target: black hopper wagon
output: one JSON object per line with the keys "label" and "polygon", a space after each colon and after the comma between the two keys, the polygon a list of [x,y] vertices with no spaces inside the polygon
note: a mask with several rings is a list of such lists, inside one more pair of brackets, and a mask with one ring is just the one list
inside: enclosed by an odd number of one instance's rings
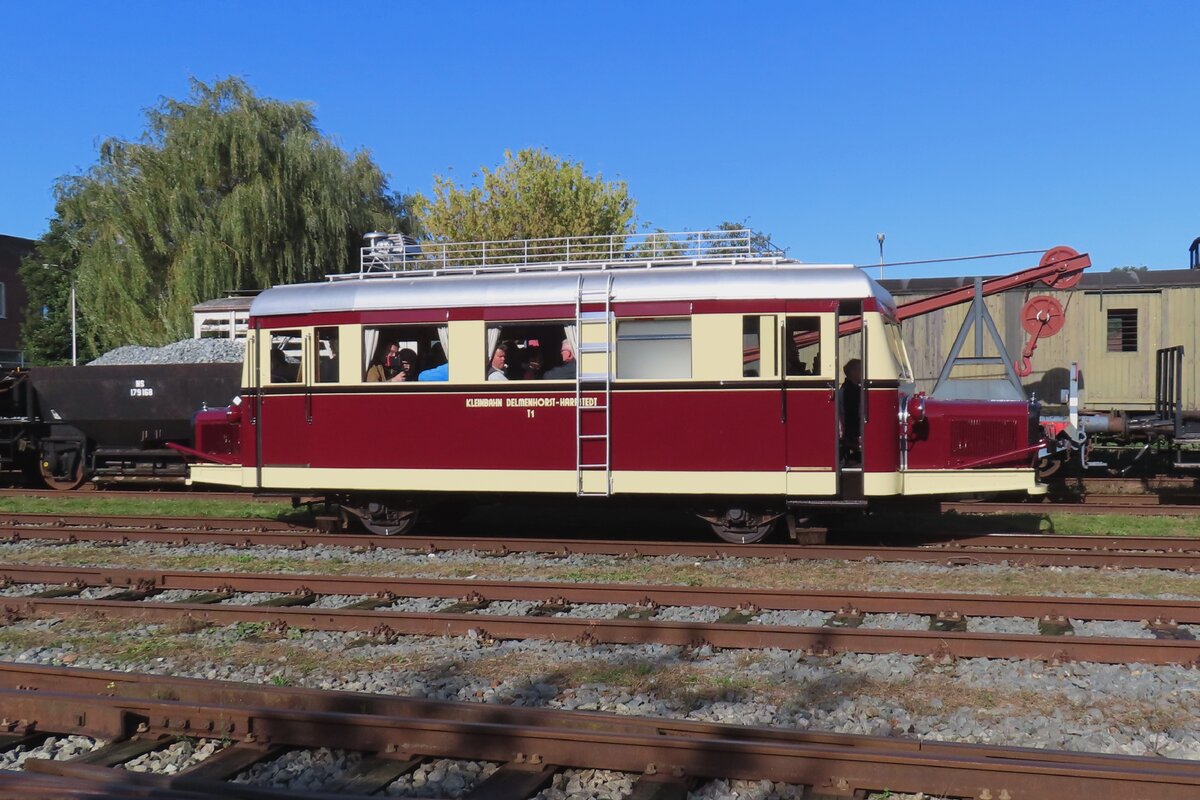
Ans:
{"label": "black hopper wagon", "polygon": [[51,488],[69,491],[89,481],[118,483],[160,482],[183,483],[187,474],[186,457],[168,445],[192,446],[194,414],[209,406],[224,406],[239,392],[241,363],[213,363],[51,367],[39,367],[11,372],[0,381],[0,469],[13,481],[40,477]]}

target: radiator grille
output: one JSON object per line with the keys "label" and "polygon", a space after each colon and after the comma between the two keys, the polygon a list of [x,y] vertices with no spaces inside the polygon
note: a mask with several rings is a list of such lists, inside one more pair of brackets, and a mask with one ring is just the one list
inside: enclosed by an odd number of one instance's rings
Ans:
{"label": "radiator grille", "polygon": [[950,421],[951,455],[966,458],[980,458],[1012,451],[1020,446],[1018,439],[1018,423],[1014,420],[965,419]]}

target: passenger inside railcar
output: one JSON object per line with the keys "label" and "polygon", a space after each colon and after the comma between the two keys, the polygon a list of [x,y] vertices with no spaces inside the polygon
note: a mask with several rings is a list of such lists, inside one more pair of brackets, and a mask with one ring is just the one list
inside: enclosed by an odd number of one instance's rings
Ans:
{"label": "passenger inside railcar", "polygon": [[788,319],[785,331],[784,343],[785,349],[786,375],[792,377],[820,375],[820,320],[815,317],[794,317]]}
{"label": "passenger inside railcar", "polygon": [[560,348],[561,364],[548,370],[543,374],[543,378],[549,380],[575,380],[577,367],[574,351],[567,339],[563,339]]}
{"label": "passenger inside railcar", "polygon": [[489,380],[502,380],[491,377],[497,367],[498,350],[503,348],[504,366],[499,368],[504,375],[504,380],[514,381],[541,380],[559,365],[558,352],[551,343],[562,341],[566,336],[567,324],[559,322],[496,324],[488,328],[487,339],[492,348],[488,361]]}
{"label": "passenger inside railcar", "polygon": [[491,381],[505,381],[510,380],[507,373],[508,367],[508,342],[498,344],[493,350],[489,362],[489,367],[486,380]]}
{"label": "passenger inside railcar", "polygon": [[282,350],[273,347],[270,352],[270,361],[271,365],[270,374],[272,383],[283,383],[296,382],[298,379],[298,373],[297,366],[290,363]]}
{"label": "passenger inside railcar", "polygon": [[449,374],[445,353],[448,346],[449,326],[427,325],[400,325],[380,327],[367,327],[363,329],[364,382],[411,382],[419,380],[424,372],[432,373],[424,380],[448,380]]}
{"label": "passenger inside railcar", "polygon": [[855,466],[861,463],[861,438],[862,362],[858,359],[852,359],[845,364],[843,371],[845,378],[840,389],[842,418],[842,439],[841,448],[844,465]]}
{"label": "passenger inside railcar", "polygon": [[336,383],[339,379],[339,364],[337,360],[338,350],[338,328],[316,328],[317,353],[318,363],[316,381],[320,383]]}

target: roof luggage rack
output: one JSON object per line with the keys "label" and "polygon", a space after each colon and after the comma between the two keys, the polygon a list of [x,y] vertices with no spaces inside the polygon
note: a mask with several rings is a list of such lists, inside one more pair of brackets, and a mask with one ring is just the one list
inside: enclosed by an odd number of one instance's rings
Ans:
{"label": "roof luggage rack", "polygon": [[373,232],[365,235],[367,244],[360,250],[360,272],[326,276],[331,281],[400,277],[598,269],[696,266],[705,263],[776,263],[787,260],[784,251],[772,244],[766,236],[749,229],[560,237],[536,239],[467,242],[419,241],[408,235]]}

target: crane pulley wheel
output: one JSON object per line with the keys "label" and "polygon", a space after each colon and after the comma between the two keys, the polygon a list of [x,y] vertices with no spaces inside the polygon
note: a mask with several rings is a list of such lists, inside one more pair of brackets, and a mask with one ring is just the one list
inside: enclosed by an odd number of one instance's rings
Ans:
{"label": "crane pulley wheel", "polygon": [[1062,329],[1065,319],[1063,307],[1055,298],[1047,296],[1038,296],[1030,299],[1023,307],[1021,314],[1022,326],[1026,332],[1039,338],[1045,338],[1054,335]]}
{"label": "crane pulley wheel", "polygon": [[1056,299],[1046,296],[1039,296],[1030,299],[1022,308],[1021,317],[1022,327],[1030,335],[1021,357],[1015,363],[1016,372],[1019,377],[1026,377],[1032,374],[1031,358],[1040,340],[1054,335],[1062,329],[1065,320],[1063,307]]}
{"label": "crane pulley wheel", "polygon": [[[1090,260],[1085,257],[1076,264],[1071,265],[1073,268],[1055,274],[1042,280],[1046,285],[1058,289],[1067,289],[1073,287],[1081,280],[1084,268],[1090,265]],[[1057,246],[1046,251],[1040,261],[1038,266],[1047,267],[1074,259],[1079,259],[1080,255],[1076,250],[1068,246]]]}

